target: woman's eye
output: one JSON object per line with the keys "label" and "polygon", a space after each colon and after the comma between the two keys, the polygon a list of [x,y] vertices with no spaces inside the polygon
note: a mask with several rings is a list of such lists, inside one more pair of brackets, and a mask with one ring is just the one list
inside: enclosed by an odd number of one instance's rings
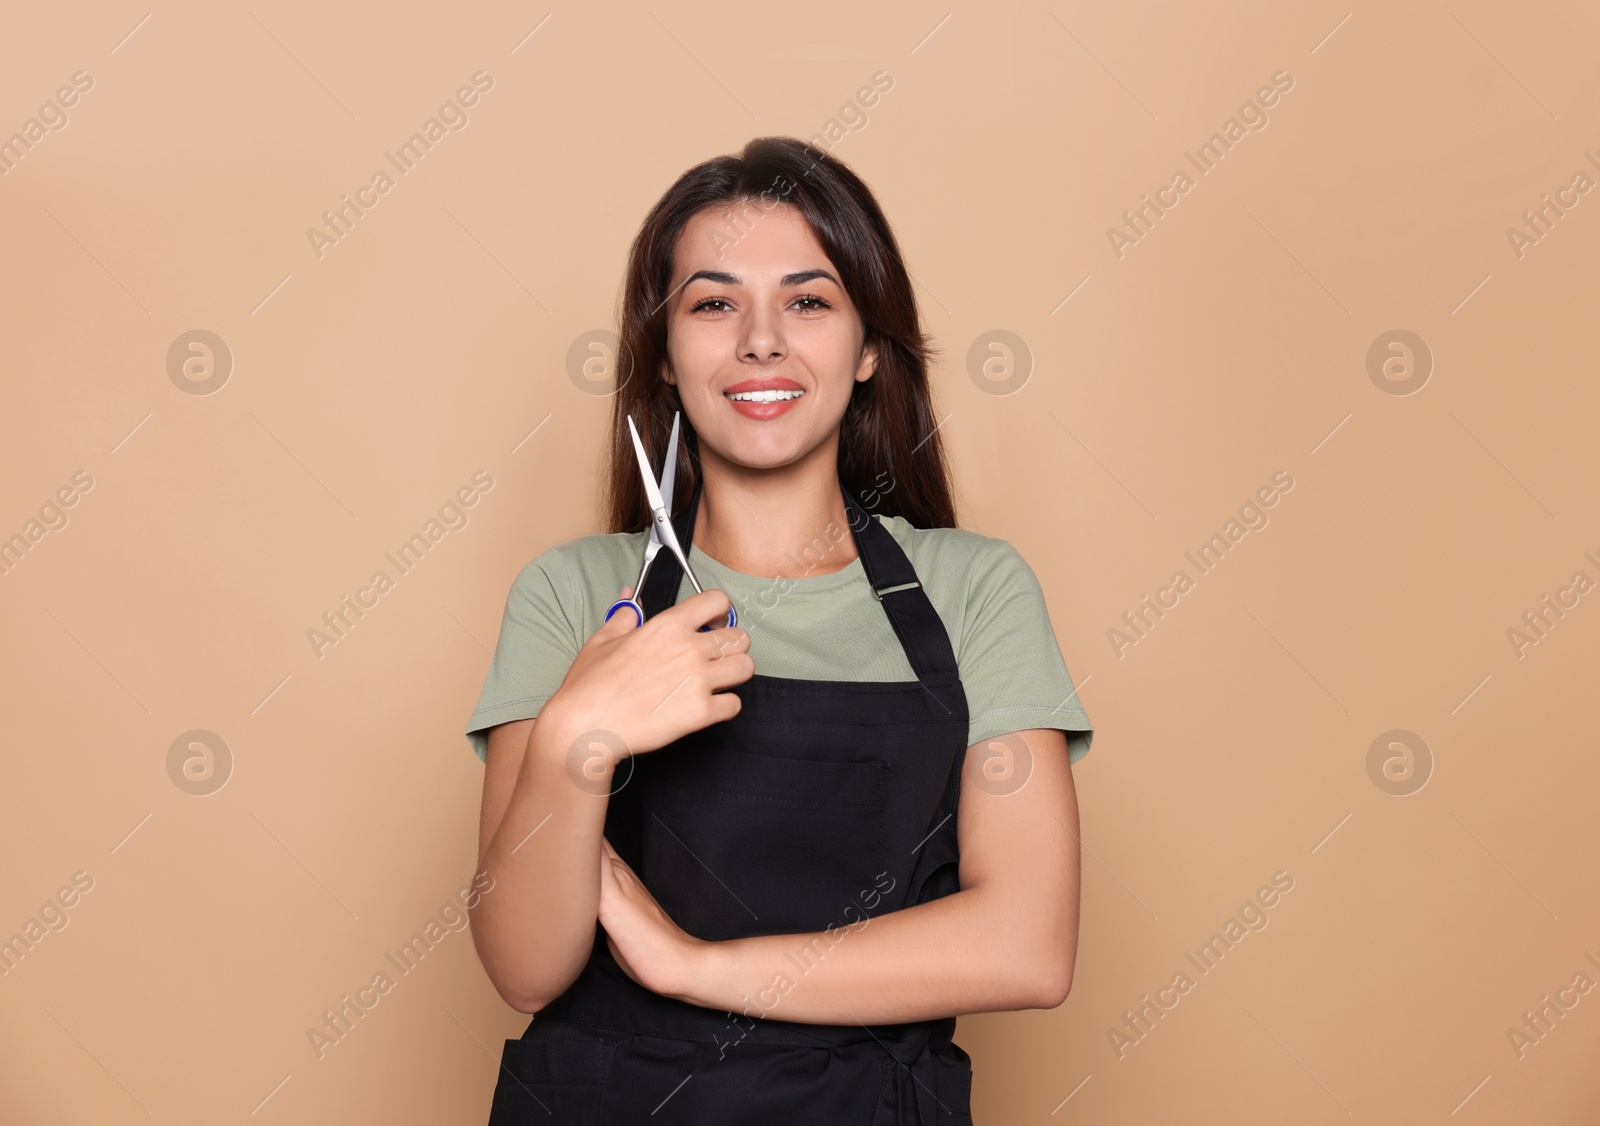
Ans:
{"label": "woman's eye", "polygon": [[[833,308],[827,300],[816,295],[803,295],[795,299],[794,304],[800,306],[803,311],[813,311]],[[726,299],[718,297],[708,297],[700,300],[691,306],[689,312],[696,312],[718,306],[713,311],[725,311],[728,304]]]}

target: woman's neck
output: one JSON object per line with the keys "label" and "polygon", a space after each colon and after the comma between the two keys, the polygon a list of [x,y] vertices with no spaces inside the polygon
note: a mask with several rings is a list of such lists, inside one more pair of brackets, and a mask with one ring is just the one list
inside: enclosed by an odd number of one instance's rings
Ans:
{"label": "woman's neck", "polygon": [[694,545],[717,562],[737,572],[757,576],[796,577],[796,559],[805,561],[805,574],[814,577],[838,572],[858,557],[833,457],[829,457],[821,470],[796,465],[777,470],[751,470],[742,466],[701,464],[702,494],[693,537]]}

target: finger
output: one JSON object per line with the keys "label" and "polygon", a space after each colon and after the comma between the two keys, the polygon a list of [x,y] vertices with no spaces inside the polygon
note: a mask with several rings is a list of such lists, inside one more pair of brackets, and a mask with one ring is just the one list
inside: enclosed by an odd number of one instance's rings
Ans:
{"label": "finger", "polygon": [[748,652],[750,645],[750,636],[745,630],[737,626],[731,627],[725,626],[719,629],[708,631],[703,635],[706,639],[713,658],[723,658],[733,653]]}
{"label": "finger", "polygon": [[746,681],[752,676],[755,670],[754,662],[748,653],[729,654],[729,655],[711,662],[705,672],[705,683],[714,691],[731,687]]}
{"label": "finger", "polygon": [[620,881],[625,878],[624,874],[632,874],[632,869],[605,837],[602,836],[603,854],[601,859],[613,881]]}
{"label": "finger", "polygon": [[736,716],[742,709],[742,699],[733,691],[714,692],[711,696],[711,705],[714,718],[712,722],[723,722]]}
{"label": "finger", "polygon": [[723,590],[709,588],[693,595],[656,615],[653,621],[661,621],[698,630],[700,626],[710,624],[726,627],[728,612],[732,602]]}
{"label": "finger", "polygon": [[608,842],[607,847],[609,854],[608,858],[612,868],[613,877],[620,879],[633,874],[632,868]]}

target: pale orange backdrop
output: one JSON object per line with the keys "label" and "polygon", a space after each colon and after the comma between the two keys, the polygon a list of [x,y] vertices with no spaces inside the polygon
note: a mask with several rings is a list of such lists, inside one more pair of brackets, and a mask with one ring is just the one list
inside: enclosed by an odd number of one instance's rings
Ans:
{"label": "pale orange backdrop", "polygon": [[[1600,242],[1600,16],[1580,2],[1287,4],[1227,4],[513,5],[11,6],[1,25],[0,139],[40,122],[0,175],[0,536],[29,541],[0,574],[5,785],[0,790],[0,934],[39,937],[0,979],[0,1120],[9,1123],[482,1123],[502,1042],[527,1023],[493,993],[465,931],[452,931],[320,1059],[307,1030],[377,973],[471,879],[482,768],[463,739],[514,574],[546,546],[596,529],[606,345],[628,245],[648,207],[683,169],[765,134],[816,136],[874,187],[902,243],[940,356],[936,390],[966,526],[1012,541],[1032,565],[1098,736],[1076,773],[1083,818],[1083,931],[1072,995],[1058,1010],[962,1017],[979,1123],[1579,1123],[1600,1119],[1600,930],[1594,684],[1600,640],[1596,258]],[[472,100],[467,116],[319,255],[309,235],[447,101]],[[1294,885],[1207,975],[1187,961],[1277,872]],[[409,574],[384,559],[464,489],[475,502]],[[397,580],[339,641],[317,648],[309,632],[381,569]],[[1195,983],[1138,1038],[1114,1030],[1186,968]],[[1203,575],[1185,555],[1238,520],[1228,557]],[[1204,174],[1189,160],[1233,119],[1232,146]],[[1166,592],[1167,607],[1135,638],[1123,618]],[[1278,473],[1294,481],[1269,510],[1247,507]],[[1186,169],[1193,183],[1127,225]],[[1537,1040],[1524,1014],[1550,1004]]]}

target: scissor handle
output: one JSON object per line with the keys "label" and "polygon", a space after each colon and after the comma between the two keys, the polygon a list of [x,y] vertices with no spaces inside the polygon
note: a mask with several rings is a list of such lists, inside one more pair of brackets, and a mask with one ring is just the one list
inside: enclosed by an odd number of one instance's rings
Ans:
{"label": "scissor handle", "polygon": [[642,606],[634,599],[629,598],[616,601],[607,611],[603,621],[608,621],[613,614],[624,607],[631,609],[635,612],[638,624],[642,625],[644,620],[644,614]]}
{"label": "scissor handle", "polygon": [[[634,611],[639,624],[643,625],[644,619],[643,609],[639,602],[631,598],[618,600],[608,609],[603,620],[608,621],[611,616],[620,609],[625,607]],[[734,608],[730,605],[727,624],[730,628],[736,625],[737,620]],[[710,628],[707,624],[700,627],[700,632],[709,632]]]}

